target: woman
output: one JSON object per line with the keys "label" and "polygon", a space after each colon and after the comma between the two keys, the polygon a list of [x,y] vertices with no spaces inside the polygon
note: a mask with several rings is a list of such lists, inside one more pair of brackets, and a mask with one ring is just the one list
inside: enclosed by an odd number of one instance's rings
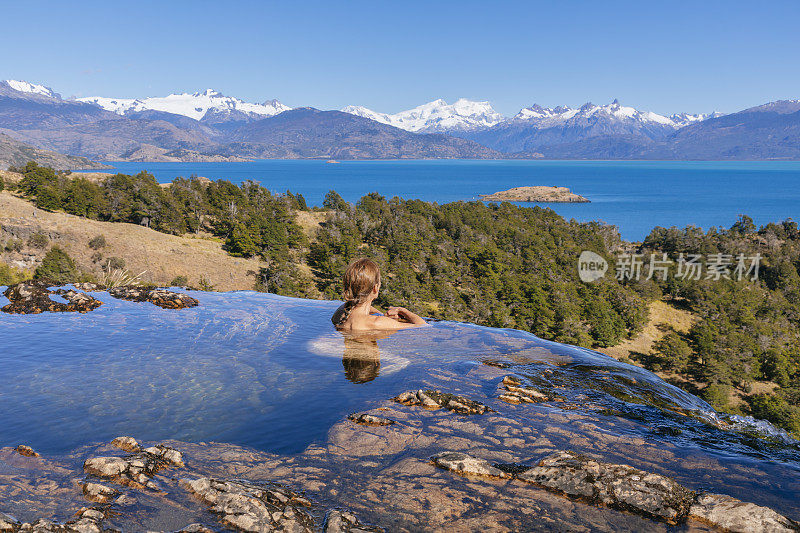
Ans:
{"label": "woman", "polygon": [[421,326],[428,324],[423,319],[414,313],[402,307],[389,307],[385,316],[379,314],[378,310],[372,307],[372,303],[378,296],[381,284],[380,272],[378,266],[368,258],[362,258],[354,261],[347,267],[343,279],[345,303],[337,309],[331,320],[338,330],[346,332],[377,330],[395,330]]}

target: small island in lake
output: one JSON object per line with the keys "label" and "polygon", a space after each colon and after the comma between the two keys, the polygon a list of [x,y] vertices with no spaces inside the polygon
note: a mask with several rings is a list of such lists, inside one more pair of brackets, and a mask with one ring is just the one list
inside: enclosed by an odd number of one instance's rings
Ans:
{"label": "small island in lake", "polygon": [[504,201],[527,202],[580,203],[587,203],[591,201],[586,198],[573,193],[567,187],[545,186],[524,186],[522,187],[517,187],[487,195],[481,195],[481,200],[486,201]]}

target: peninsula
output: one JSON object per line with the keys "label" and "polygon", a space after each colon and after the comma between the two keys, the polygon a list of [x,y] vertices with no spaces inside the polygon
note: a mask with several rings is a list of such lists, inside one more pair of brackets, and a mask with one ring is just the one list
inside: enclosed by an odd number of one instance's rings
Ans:
{"label": "peninsula", "polygon": [[522,187],[517,187],[487,195],[481,195],[481,200],[486,201],[504,201],[527,202],[575,203],[586,203],[590,202],[587,198],[573,193],[567,187],[545,186],[524,186]]}

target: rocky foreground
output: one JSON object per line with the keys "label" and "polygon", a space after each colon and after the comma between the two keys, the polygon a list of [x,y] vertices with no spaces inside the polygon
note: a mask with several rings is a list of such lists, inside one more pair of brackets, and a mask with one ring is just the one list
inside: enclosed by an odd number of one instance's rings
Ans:
{"label": "rocky foreground", "polygon": [[[770,508],[704,489],[704,483],[689,484],[645,467],[642,457],[651,456],[651,465],[668,461],[668,451],[639,439],[626,439],[599,432],[590,443],[576,433],[566,437],[573,445],[594,450],[588,454],[560,448],[566,426],[535,432],[507,411],[526,408],[524,404],[554,402],[553,396],[524,385],[501,369],[483,365],[475,377],[498,379],[492,407],[461,395],[433,390],[407,391],[366,412],[354,413],[331,428],[326,442],[311,446],[299,456],[275,455],[228,444],[167,442],[146,446],[132,437],[118,437],[109,443],[86,447],[67,457],[51,458],[25,445],[0,449],[0,520],[0,532],[40,532],[165,531],[197,532],[226,531],[268,532],[485,531],[668,531],[800,532],[800,524]],[[697,481],[715,473],[733,479],[747,475],[746,471],[731,472],[706,460],[691,466]],[[600,456],[625,455],[628,449],[639,467],[606,460]],[[591,423],[587,417],[575,417],[577,425]],[[556,418],[563,416],[553,411],[545,416]]]}
{"label": "rocky foreground", "polygon": [[[102,302],[83,291],[93,292],[105,289],[93,283],[79,283],[74,285],[75,289],[58,288],[50,289],[53,284],[43,280],[31,280],[8,287],[2,294],[11,302],[0,309],[4,312],[12,314],[36,314],[44,312],[77,312],[84,313],[92,311],[101,306]],[[185,294],[154,287],[128,286],[108,288],[107,293],[116,298],[136,302],[148,302],[165,309],[180,309],[198,306],[198,300]],[[65,301],[54,300],[53,296],[60,297]]]}
{"label": "rocky foreground", "polygon": [[500,201],[549,203],[587,203],[591,201],[582,196],[572,193],[569,188],[552,186],[525,186],[521,187],[517,187],[487,195],[482,195],[480,200],[487,201]]}

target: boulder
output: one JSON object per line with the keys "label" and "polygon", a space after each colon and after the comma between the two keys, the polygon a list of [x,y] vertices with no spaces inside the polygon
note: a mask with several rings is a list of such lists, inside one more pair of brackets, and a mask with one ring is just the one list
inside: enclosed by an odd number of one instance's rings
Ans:
{"label": "boulder", "polygon": [[86,482],[83,485],[82,490],[85,498],[96,503],[107,503],[112,499],[119,494],[119,491],[101,484],[100,483]]}
{"label": "boulder", "polygon": [[436,466],[463,475],[484,476],[502,478],[511,478],[512,475],[494,466],[486,460],[476,458],[467,454],[459,452],[446,451],[432,456],[431,460]]}
{"label": "boulder", "polygon": [[24,445],[19,445],[14,449],[17,453],[23,456],[30,457],[40,457],[40,454],[33,450],[30,446]]}
{"label": "boulder", "polygon": [[408,391],[400,394],[392,400],[405,405],[421,406],[428,409],[435,409],[444,408],[462,415],[483,414],[492,410],[486,406],[479,402],[465,398],[465,397],[433,390]]}
{"label": "boulder", "polygon": [[658,474],[645,472],[626,465],[619,465],[602,462],[571,451],[560,451],[546,457],[536,465],[517,476],[520,480],[538,485],[571,496],[625,510],[631,511],[664,520],[670,523],[678,523],[685,519],[697,493],[680,485],[672,479]]}
{"label": "boulder", "polygon": [[155,474],[167,467],[185,467],[184,463],[180,452],[164,445],[159,445],[145,449],[126,458],[116,457],[97,457],[87,459],[83,466],[86,473],[121,484],[137,488],[143,488],[158,489],[158,485],[151,479]]}
{"label": "boulder", "polygon": [[149,302],[166,309],[179,309],[198,306],[198,300],[187,295],[167,290],[150,287],[127,286],[113,287],[108,290],[109,294],[114,297],[120,299],[137,302]]}
{"label": "boulder", "polygon": [[381,417],[367,413],[353,413],[348,416],[349,420],[357,424],[372,426],[387,426],[395,424],[395,421],[387,418]]}
{"label": "boulder", "polygon": [[128,452],[133,453],[139,452],[141,448],[139,444],[133,437],[126,436],[122,436],[114,439],[111,443],[111,445],[121,449]]}
{"label": "boulder", "polygon": [[[1,311],[12,314],[36,314],[44,312],[79,312],[83,313],[91,311],[102,305],[100,301],[86,294],[72,290],[60,289],[53,291],[49,289],[49,283],[41,280],[30,280],[8,287],[3,294],[9,299],[10,303],[3,307]],[[50,298],[50,294],[57,294],[66,299],[67,303],[54,301]]]}
{"label": "boulder", "polygon": [[211,512],[217,514],[225,526],[249,532],[290,531],[300,533],[310,533],[316,529],[313,520],[307,511],[311,503],[293,492],[283,488],[258,486],[241,482],[223,481],[205,477],[196,480],[182,479],[179,484],[192,493],[201,501],[208,506]]}
{"label": "boulder", "polygon": [[717,494],[706,493],[699,496],[689,510],[689,516],[717,527],[723,530],[738,533],[790,533],[800,531],[800,524],[781,515],[769,508],[741,501],[729,496]]}
{"label": "boulder", "polygon": [[346,511],[334,510],[330,510],[326,516],[323,528],[323,533],[339,533],[384,532],[382,528],[367,526],[360,523],[356,516]]}

